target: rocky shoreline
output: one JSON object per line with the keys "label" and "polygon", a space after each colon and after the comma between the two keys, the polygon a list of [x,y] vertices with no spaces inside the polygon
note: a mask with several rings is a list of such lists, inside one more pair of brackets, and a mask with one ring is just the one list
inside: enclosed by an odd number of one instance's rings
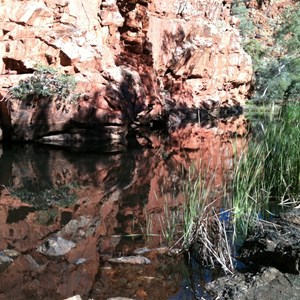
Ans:
{"label": "rocky shoreline", "polygon": [[239,259],[247,265],[247,269],[245,269],[241,272],[237,272],[233,275],[222,277],[206,285],[206,290],[212,295],[213,299],[254,299],[299,299],[300,295],[300,281],[299,270],[300,248],[300,222],[299,209],[294,209],[288,212],[282,213],[277,217],[268,222],[260,221],[253,231],[243,244],[240,250]]}

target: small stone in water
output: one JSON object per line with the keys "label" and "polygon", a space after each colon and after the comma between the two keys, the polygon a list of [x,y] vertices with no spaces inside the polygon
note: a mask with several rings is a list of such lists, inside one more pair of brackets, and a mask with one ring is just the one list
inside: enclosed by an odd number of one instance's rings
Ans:
{"label": "small stone in water", "polygon": [[131,298],[119,297],[112,297],[114,298],[109,298],[106,300],[135,300]]}
{"label": "small stone in water", "polygon": [[136,255],[141,255],[150,251],[151,250],[147,247],[145,247],[141,248],[135,249],[133,253]]}
{"label": "small stone in water", "polygon": [[80,259],[76,259],[74,262],[75,265],[79,265],[85,263],[87,260],[84,258],[78,258]]}
{"label": "small stone in water", "polygon": [[19,252],[13,249],[7,249],[3,250],[4,255],[5,255],[11,258],[15,258],[19,256],[20,254]]}
{"label": "small stone in water", "polygon": [[139,255],[137,256],[129,256],[125,257],[113,258],[108,259],[109,262],[114,263],[134,264],[150,264],[151,262],[150,260],[145,257]]}
{"label": "small stone in water", "polygon": [[70,251],[70,250],[76,246],[72,241],[65,240],[64,238],[60,237],[54,237],[50,238],[44,243],[37,248],[37,251],[45,255],[54,256],[60,256],[65,254]]}
{"label": "small stone in water", "polygon": [[133,253],[136,255],[140,255],[151,252],[156,252],[160,254],[166,254],[164,253],[168,252],[168,247],[162,247],[150,249],[147,247],[143,247],[145,248],[141,248],[135,249]]}
{"label": "small stone in water", "polygon": [[81,296],[80,295],[76,295],[69,298],[63,300],[82,300]]}
{"label": "small stone in water", "polygon": [[9,257],[5,255],[1,255],[0,253],[0,272],[4,271],[13,261],[14,260]]}

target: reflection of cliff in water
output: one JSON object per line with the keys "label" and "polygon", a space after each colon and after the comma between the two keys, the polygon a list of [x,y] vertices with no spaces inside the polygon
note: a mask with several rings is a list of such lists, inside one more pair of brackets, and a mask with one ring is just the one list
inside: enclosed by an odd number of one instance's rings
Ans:
{"label": "reflection of cliff in water", "polygon": [[[145,211],[149,214],[161,214],[166,200],[170,206],[183,202],[182,187],[191,165],[208,178],[213,176],[213,183],[216,189],[221,189],[228,179],[233,165],[233,150],[241,148],[243,143],[240,137],[245,135],[247,131],[247,122],[241,117],[218,121],[215,127],[202,127],[197,124],[189,124],[170,133],[167,137],[151,132],[141,133],[136,140],[143,145],[147,142],[151,147],[130,147],[124,152],[108,154],[98,153],[96,148],[88,152],[73,151],[36,144],[18,145],[13,145],[11,149],[3,149],[0,159],[1,179],[0,184],[7,186],[14,190],[18,190],[34,192],[40,195],[46,190],[53,190],[74,184],[80,197],[83,190],[87,189],[97,191],[99,197],[97,205],[103,209],[111,204],[110,210],[117,211],[114,215],[114,231],[104,232],[109,235],[116,233],[132,233],[140,226],[145,224]],[[105,224],[113,222],[105,220]],[[154,231],[159,231],[157,227]]]}
{"label": "reflection of cliff in water", "polygon": [[[168,199],[181,198],[180,191],[185,178],[191,165],[207,177],[212,176],[216,188],[221,187],[225,184],[233,165],[233,152],[235,147],[238,151],[242,145],[240,137],[245,135],[247,128],[247,122],[242,116],[217,122],[216,127],[201,127],[197,124],[189,124],[170,133],[168,137],[164,137],[158,134],[151,132],[144,133],[137,137],[137,141],[143,145],[148,142],[152,147],[131,147],[121,153],[104,154],[98,153],[96,148],[88,152],[73,151],[36,144],[13,145],[11,149],[3,149],[0,158],[0,183],[14,190],[25,190],[39,194],[48,189],[57,189],[63,186],[73,184],[81,189],[85,187],[97,190],[103,196],[99,198],[99,202],[103,203],[112,195],[118,194],[118,209],[128,216],[136,209],[138,215],[142,215],[144,207],[148,210],[156,210]],[[125,218],[119,216],[120,220],[125,223]]]}
{"label": "reflection of cliff in water", "polygon": [[[197,124],[191,124],[175,130],[165,137],[153,132],[141,132],[136,141],[145,147],[130,147],[123,152],[108,154],[99,153],[96,148],[88,152],[73,151],[36,144],[30,145],[13,145],[11,149],[2,149],[0,160],[1,180],[0,184],[15,190],[24,189],[39,193],[46,189],[58,189],[64,186],[76,183],[74,191],[78,198],[73,204],[65,205],[52,203],[48,210],[34,211],[29,204],[10,197],[4,190],[0,191],[0,211],[2,222],[0,222],[1,249],[12,248],[25,253],[34,253],[36,246],[47,237],[60,229],[70,220],[77,220],[85,216],[89,223],[79,232],[82,236],[71,234],[70,238],[76,241],[78,246],[74,251],[81,249],[102,254],[132,254],[134,249],[144,246],[157,247],[161,241],[165,205],[176,207],[183,202],[182,186],[189,173],[189,168],[192,164],[196,170],[204,170],[206,174],[213,176],[213,183],[216,189],[220,189],[228,181],[233,165],[233,149],[240,151],[245,143],[244,136],[247,130],[247,121],[242,117],[217,122],[216,127],[201,127]],[[53,260],[42,276],[55,276],[61,266]],[[95,253],[95,260],[91,260],[91,269],[86,266],[87,270],[94,270],[95,265],[100,267],[99,257]],[[148,229],[159,237],[147,240],[144,235]],[[8,272],[26,274],[26,268],[21,270],[16,267]],[[18,212],[24,211],[22,218],[15,217]],[[21,284],[25,284],[26,279],[19,279]],[[40,221],[47,214],[46,222]],[[100,271],[97,281],[102,280]],[[93,232],[92,236],[88,236],[88,232]],[[147,228],[151,219],[151,226]]]}

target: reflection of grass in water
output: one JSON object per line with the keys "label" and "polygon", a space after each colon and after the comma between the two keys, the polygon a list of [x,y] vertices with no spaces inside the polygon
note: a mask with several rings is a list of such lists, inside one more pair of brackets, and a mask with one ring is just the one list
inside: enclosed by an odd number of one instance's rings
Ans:
{"label": "reflection of grass in water", "polygon": [[77,199],[77,197],[73,190],[78,186],[75,184],[69,184],[61,186],[36,192],[30,191],[26,188],[14,189],[10,189],[11,194],[19,198],[23,201],[32,205],[38,210],[48,209],[47,208],[54,204],[59,205],[57,206],[67,207],[73,204]]}
{"label": "reflection of grass in water", "polygon": [[165,201],[163,215],[160,216],[159,220],[161,228],[163,238],[167,245],[169,246],[173,244],[178,234],[178,227],[180,227],[181,220],[180,217],[180,209],[177,204],[177,206],[173,208],[168,205],[168,201],[166,199]]}

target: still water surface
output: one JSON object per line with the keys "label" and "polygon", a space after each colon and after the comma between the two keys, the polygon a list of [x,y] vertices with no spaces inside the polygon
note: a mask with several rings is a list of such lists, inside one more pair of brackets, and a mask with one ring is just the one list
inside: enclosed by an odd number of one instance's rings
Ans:
{"label": "still water surface", "polygon": [[[103,153],[96,147],[86,149],[62,148],[37,144],[14,145],[10,148],[0,147],[0,182],[1,188],[0,203],[1,215],[0,232],[1,236],[0,251],[6,249],[14,249],[22,254],[10,267],[0,274],[0,280],[6,278],[0,285],[0,294],[8,298],[15,297],[8,276],[14,276],[15,284],[19,284],[24,293],[19,299],[31,299],[32,295],[37,298],[46,299],[62,299],[72,293],[95,299],[105,299],[115,296],[131,297],[135,299],[194,299],[197,290],[199,300],[203,295],[200,288],[204,281],[210,281],[219,274],[203,269],[199,269],[193,261],[191,269],[187,269],[182,257],[169,257],[153,250],[147,254],[153,264],[145,266],[114,265],[108,262],[107,258],[132,255],[136,249],[146,247],[153,249],[167,245],[165,234],[168,227],[168,212],[176,210],[180,211],[185,198],[182,190],[191,166],[199,171],[211,174],[216,192],[221,189],[230,177],[233,164],[233,151],[241,151],[246,139],[241,137],[245,132],[245,119],[238,118],[221,122],[216,126],[200,127],[196,123],[171,133],[167,138],[157,134],[146,137],[151,141],[151,147],[141,147],[144,141],[142,137],[124,149]],[[69,234],[69,238],[76,242],[76,249],[84,248],[93,261],[91,265],[87,263],[84,271],[78,267],[70,270],[70,258],[49,259],[36,253],[36,247],[49,236],[55,234],[71,221],[84,217],[88,220],[86,225]],[[40,267],[38,275],[24,265],[21,258],[29,254]],[[85,276],[85,287],[80,287],[77,278]],[[59,272],[63,266],[68,270],[63,280]],[[75,259],[84,258],[85,252],[79,254],[73,250]],[[47,282],[42,292],[38,290],[42,281]],[[221,207],[225,205],[220,198],[215,205]],[[9,194],[18,197],[12,199]]]}

